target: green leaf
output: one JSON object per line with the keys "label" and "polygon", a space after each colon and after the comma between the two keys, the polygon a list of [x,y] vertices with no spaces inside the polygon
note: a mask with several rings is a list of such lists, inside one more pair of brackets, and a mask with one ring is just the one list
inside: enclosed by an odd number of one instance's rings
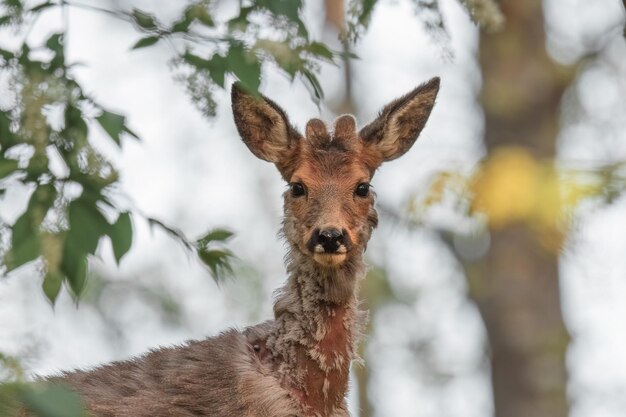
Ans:
{"label": "green leaf", "polygon": [[7,8],[14,9],[18,12],[23,10],[23,0],[3,0],[2,2]]}
{"label": "green leaf", "polygon": [[171,32],[175,33],[180,32],[187,32],[192,23],[197,22],[207,27],[214,27],[214,22],[206,6],[201,2],[196,2],[198,3],[189,5],[185,10],[183,16],[179,20],[175,21],[171,28]]}
{"label": "green leaf", "polygon": [[11,159],[7,159],[0,157],[0,180],[13,173],[17,170],[18,170],[18,161]]}
{"label": "green leaf", "polygon": [[6,61],[8,61],[14,58],[15,56],[16,55],[12,52],[5,49],[0,48],[0,57],[1,57]]}
{"label": "green leaf", "polygon": [[13,18],[13,16],[7,15],[5,16],[0,16],[0,27],[10,24],[10,23]]}
{"label": "green leaf", "polygon": [[208,71],[210,77],[218,86],[224,87],[225,83],[225,74],[229,68],[228,60],[219,54],[214,54],[210,60],[208,60],[193,54],[188,51],[182,56],[184,61],[202,71]]}
{"label": "green leaf", "polygon": [[125,117],[121,115],[106,111],[103,111],[101,115],[96,118],[100,125],[115,142],[120,146],[120,136],[121,132],[125,131]]}
{"label": "green leaf", "polygon": [[111,227],[99,210],[96,205],[96,200],[88,200],[82,197],[71,202],[68,209],[69,227],[66,240],[72,240],[87,253],[94,254],[101,236],[107,233]]}
{"label": "green leaf", "polygon": [[26,407],[37,417],[83,417],[86,415],[83,409],[80,397],[74,392],[60,385],[54,384],[46,384],[37,386],[27,387],[22,394],[22,400]]}
{"label": "green leaf", "polygon": [[209,243],[217,241],[218,242],[224,242],[230,239],[234,234],[228,230],[224,229],[214,229],[206,235],[196,241],[198,247],[203,249],[207,247]]}
{"label": "green leaf", "polygon": [[247,51],[240,45],[233,45],[230,49],[227,58],[229,68],[232,73],[237,76],[244,86],[251,92],[256,93],[260,85],[261,65],[255,55]]}
{"label": "green leaf", "polygon": [[51,50],[57,54],[62,54],[63,50],[63,34],[61,33],[58,33],[51,35],[46,42],[46,47]]}
{"label": "green leaf", "polygon": [[318,57],[326,60],[334,64],[334,55],[332,51],[323,43],[319,42],[311,42],[305,49],[312,54]]}
{"label": "green leaf", "polygon": [[87,264],[87,253],[79,244],[74,237],[68,234],[65,239],[63,250],[61,265],[61,270],[67,278],[71,289],[76,296],[79,296],[82,292],[84,288],[86,280]]}
{"label": "green leaf", "polygon": [[228,64],[227,59],[216,53],[208,62],[207,68],[210,76],[213,81],[219,86],[224,87],[225,83],[225,75],[228,68]]}
{"label": "green leaf", "polygon": [[3,153],[7,148],[16,143],[15,138],[10,128],[11,124],[11,120],[9,116],[6,112],[0,111],[0,144],[2,148]]}
{"label": "green leaf", "polygon": [[65,126],[62,132],[63,136],[72,141],[77,148],[80,148],[86,144],[89,129],[87,124],[83,118],[83,115],[80,109],[70,104],[67,104],[64,115]]}
{"label": "green leaf", "polygon": [[354,43],[357,41],[369,24],[374,9],[378,1],[379,0],[358,0],[352,4],[348,11],[348,17],[347,32],[341,35],[342,40]]}
{"label": "green leaf", "polygon": [[301,71],[305,78],[305,85],[309,91],[311,97],[315,103],[319,105],[319,102],[323,99],[324,95],[321,85],[314,74],[310,70],[304,69]]}
{"label": "green leaf", "polygon": [[302,0],[257,0],[258,5],[265,8],[274,14],[280,16],[284,16],[293,22],[298,23],[300,19],[299,18],[299,11],[302,6]]}
{"label": "green leaf", "polygon": [[54,304],[57,297],[61,289],[63,280],[64,278],[62,274],[58,272],[50,272],[46,274],[46,275],[42,284],[42,288],[44,293],[50,302]]}
{"label": "green leaf", "polygon": [[197,68],[205,69],[209,66],[209,61],[196,55],[195,55],[188,51],[186,51],[183,55],[182,57],[184,61],[193,66]]}
{"label": "green leaf", "polygon": [[140,139],[138,135],[133,131],[131,130],[126,126],[125,125],[123,131],[134,138],[138,140]]}
{"label": "green leaf", "polygon": [[155,20],[154,16],[138,9],[133,9],[132,16],[135,22],[141,27],[145,29],[152,30],[157,28],[156,20]]}
{"label": "green leaf", "polygon": [[360,24],[365,25],[369,22],[370,19],[374,8],[378,0],[362,0],[362,10],[360,15],[358,16],[358,20]]}
{"label": "green leaf", "polygon": [[131,49],[133,50],[151,46],[155,44],[160,40],[160,36],[149,36],[141,39],[134,44]]}
{"label": "green leaf", "polygon": [[47,48],[54,52],[54,56],[50,63],[50,68],[53,70],[59,68],[64,68],[65,64],[64,50],[63,41],[63,33],[58,33],[50,36],[46,43]]}
{"label": "green leaf", "polygon": [[189,19],[185,16],[179,20],[173,23],[173,24],[170,30],[172,33],[187,32],[192,22],[193,21]]}
{"label": "green leaf", "polygon": [[41,253],[41,243],[40,226],[48,211],[55,201],[57,194],[56,190],[52,184],[40,185],[33,193],[26,210],[17,220],[12,227],[12,236],[11,247],[6,256],[6,264],[10,271],[38,258]]}
{"label": "green leaf", "polygon": [[244,32],[248,24],[248,16],[256,9],[253,7],[241,7],[240,12],[238,16],[232,19],[227,22],[229,32],[235,32],[237,31]]}
{"label": "green leaf", "polygon": [[131,248],[133,231],[130,213],[124,212],[119,215],[117,220],[110,229],[108,234],[111,240],[114,254],[117,263],[119,263],[121,259],[129,250]]}
{"label": "green leaf", "polygon": [[27,263],[36,259],[40,254],[40,237],[38,225],[34,224],[31,211],[29,209],[18,218],[12,228],[12,238],[11,249],[6,253],[5,262],[9,271],[13,270]]}
{"label": "green leaf", "polygon": [[289,74],[292,80],[297,72],[304,67],[304,60],[300,57],[302,50],[298,48],[294,49],[284,42],[274,41],[267,39],[258,39],[253,48],[262,50],[271,55],[279,66],[286,72]]}
{"label": "green leaf", "polygon": [[342,51],[337,54],[343,59],[360,59],[360,57],[353,52],[349,51]]}
{"label": "green leaf", "polygon": [[209,267],[213,276],[216,280],[220,280],[232,272],[232,268],[230,262],[233,256],[231,252],[226,250],[199,250],[198,255],[202,262]]}
{"label": "green leaf", "polygon": [[208,27],[213,27],[214,23],[212,18],[205,6],[201,4],[196,4],[188,7],[185,11],[185,18],[191,22],[195,20],[199,22]]}

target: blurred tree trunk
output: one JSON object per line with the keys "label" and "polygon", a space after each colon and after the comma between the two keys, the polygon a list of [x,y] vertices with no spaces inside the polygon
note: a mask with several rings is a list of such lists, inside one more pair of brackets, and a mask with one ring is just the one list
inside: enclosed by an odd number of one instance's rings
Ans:
{"label": "blurred tree trunk", "polygon": [[[514,224],[492,231],[490,251],[480,263],[466,266],[471,290],[486,325],[490,345],[492,378],[496,417],[565,417],[567,413],[565,354],[569,338],[562,319],[559,288],[558,255],[555,250],[551,251],[541,242],[542,236],[525,224]],[[540,159],[555,157],[555,140],[559,127],[559,105],[564,91],[573,78],[573,70],[560,67],[551,60],[546,52],[541,0],[501,0],[500,5],[507,21],[502,32],[481,37],[480,62],[482,66],[484,87],[482,98],[486,123],[485,142],[489,154],[501,146],[521,146]]]}

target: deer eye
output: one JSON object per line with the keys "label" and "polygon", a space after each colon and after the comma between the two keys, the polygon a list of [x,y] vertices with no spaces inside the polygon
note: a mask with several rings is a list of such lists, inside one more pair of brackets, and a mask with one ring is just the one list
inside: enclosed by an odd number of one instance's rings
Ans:
{"label": "deer eye", "polygon": [[291,193],[293,197],[299,197],[305,195],[305,189],[303,183],[299,183],[295,182],[297,183],[291,183],[290,185]]}
{"label": "deer eye", "polygon": [[367,197],[369,193],[370,185],[371,184],[365,183],[360,183],[356,188],[354,193],[358,196],[363,197]]}

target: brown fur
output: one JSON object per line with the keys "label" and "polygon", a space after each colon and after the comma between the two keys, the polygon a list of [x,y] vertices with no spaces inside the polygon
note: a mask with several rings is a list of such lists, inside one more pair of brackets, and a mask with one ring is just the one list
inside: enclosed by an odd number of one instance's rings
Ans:
{"label": "brown fur", "polygon": [[[349,115],[339,116],[331,133],[321,120],[313,119],[307,125],[304,138],[291,126],[284,111],[269,99],[251,96],[235,85],[232,95],[235,123],[245,144],[258,157],[275,163],[286,181],[302,183],[306,190],[305,196],[295,196],[288,190],[284,195],[284,217],[282,233],[289,245],[287,260],[288,281],[276,296],[273,320],[240,331],[230,330],[218,336],[181,346],[156,350],[132,360],[114,363],[91,370],[68,373],[50,380],[68,384],[82,395],[90,412],[99,417],[141,416],[284,417],[347,417],[346,396],[350,364],[357,356],[357,346],[368,315],[359,309],[357,287],[364,274],[363,252],[377,221],[373,194],[357,196],[354,189],[361,183],[369,183],[377,167],[385,160],[396,158],[408,150],[425,124],[437,93],[439,79],[434,79],[384,108],[378,119],[357,133],[355,119]],[[345,231],[345,259],[329,266],[315,260],[307,244],[312,232],[326,226]]]}

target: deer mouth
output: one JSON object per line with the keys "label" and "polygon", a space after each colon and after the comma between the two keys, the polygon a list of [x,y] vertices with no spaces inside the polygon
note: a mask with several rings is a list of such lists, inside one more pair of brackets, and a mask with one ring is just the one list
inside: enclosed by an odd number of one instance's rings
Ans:
{"label": "deer mouth", "polygon": [[328,267],[335,267],[339,265],[345,261],[347,257],[348,248],[343,244],[339,245],[334,251],[329,251],[320,244],[316,244],[312,249],[314,261],[323,266]]}
{"label": "deer mouth", "polygon": [[326,267],[334,267],[338,266],[344,262],[348,255],[344,252],[342,253],[313,253],[313,259],[319,264]]}

